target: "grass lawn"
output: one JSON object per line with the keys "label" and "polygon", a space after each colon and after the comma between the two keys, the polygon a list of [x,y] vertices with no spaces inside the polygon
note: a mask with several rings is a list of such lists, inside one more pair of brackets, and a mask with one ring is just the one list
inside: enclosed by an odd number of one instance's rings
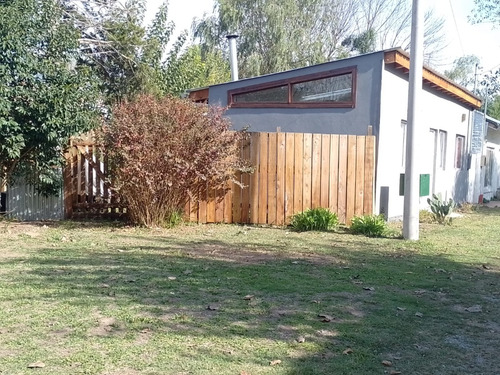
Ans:
{"label": "grass lawn", "polygon": [[[146,230],[111,224],[69,222],[41,225],[0,222],[0,374],[98,374],[102,375],[173,374],[447,374],[499,374],[500,367],[500,209],[485,209],[455,220],[452,226],[422,225],[420,242],[409,242],[398,239],[373,239],[342,233],[296,233],[283,229],[220,225],[183,226],[172,230]],[[27,368],[38,361],[39,368]]]}

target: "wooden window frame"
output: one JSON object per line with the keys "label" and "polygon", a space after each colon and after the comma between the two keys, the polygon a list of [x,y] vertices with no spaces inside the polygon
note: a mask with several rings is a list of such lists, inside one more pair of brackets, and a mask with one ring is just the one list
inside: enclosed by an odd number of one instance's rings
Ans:
{"label": "wooden window frame", "polygon": [[[356,101],[357,77],[357,70],[356,66],[351,66],[345,68],[310,74],[298,77],[269,82],[231,90],[228,91],[228,106],[231,108],[355,108]],[[294,102],[292,97],[293,93],[292,86],[295,84],[345,75],[351,73],[351,77],[352,86],[351,90],[352,94],[352,100],[343,102]],[[282,86],[288,86],[288,103],[272,102],[234,102],[233,97],[236,95],[250,93],[267,89],[275,88]]]}

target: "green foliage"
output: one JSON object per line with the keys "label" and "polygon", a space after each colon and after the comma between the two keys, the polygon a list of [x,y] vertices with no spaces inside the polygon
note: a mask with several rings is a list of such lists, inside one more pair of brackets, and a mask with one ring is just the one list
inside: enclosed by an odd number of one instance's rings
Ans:
{"label": "green foliage", "polygon": [[313,209],[309,209],[301,213],[296,214],[292,216],[291,222],[291,226],[293,230],[301,232],[304,231],[327,231],[336,229],[338,227],[339,223],[338,217],[336,213],[333,213],[327,209],[323,208],[315,208]]}
{"label": "green foliage", "polygon": [[197,104],[187,100],[168,96],[161,99],[143,95],[132,101],[125,101],[114,106],[112,122],[104,127],[99,137],[111,164],[110,173],[115,189],[126,200],[127,208],[130,218],[134,223],[146,226],[162,226],[167,222],[171,222],[177,213],[183,210],[186,202],[191,197],[195,200],[206,193],[208,180],[214,184],[223,183],[231,179],[235,170],[242,166],[239,156],[238,142],[244,134],[230,131],[230,123],[223,115],[223,110],[212,106]]}
{"label": "green foliage", "polygon": [[70,136],[90,129],[97,124],[97,109],[98,97],[95,77],[91,73],[88,68],[78,63],[78,34],[76,29],[64,19],[64,13],[58,0],[14,0],[0,3],[0,185],[19,175],[24,175],[28,181],[44,188],[42,192],[53,192],[60,178],[54,169],[61,166],[63,150]]}
{"label": "green foliage", "polygon": [[388,229],[388,227],[383,215],[365,215],[355,217],[351,220],[350,231],[354,234],[362,234],[369,237],[379,237],[384,236]]}
{"label": "green foliage", "polygon": [[449,70],[445,70],[444,75],[450,79],[463,86],[470,90],[474,90],[474,82],[475,78],[476,68],[480,62],[479,58],[474,55],[466,55],[454,60],[453,67]]}
{"label": "green foliage", "polygon": [[433,194],[432,199],[428,197],[427,201],[429,205],[434,218],[438,223],[443,224],[451,224],[452,219],[450,215],[452,214],[453,210],[456,206],[452,198],[447,201],[442,199],[441,194]]}
{"label": "green foliage", "polygon": [[500,2],[497,0],[474,0],[475,7],[469,19],[472,23],[489,22],[496,24],[500,24]]}

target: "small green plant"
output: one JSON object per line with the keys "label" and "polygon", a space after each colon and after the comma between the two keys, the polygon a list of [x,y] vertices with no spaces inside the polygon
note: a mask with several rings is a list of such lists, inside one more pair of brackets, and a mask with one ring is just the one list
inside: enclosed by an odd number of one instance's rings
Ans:
{"label": "small green plant", "polygon": [[301,213],[296,214],[292,217],[290,226],[296,231],[324,231],[333,230],[337,228],[339,224],[338,216],[327,209],[323,208],[316,208],[312,209],[309,209]]}
{"label": "small green plant", "polygon": [[383,215],[366,215],[354,217],[351,221],[350,230],[353,234],[362,234],[369,237],[380,237],[386,234],[388,227]]}
{"label": "small green plant", "polygon": [[173,211],[172,213],[168,214],[164,223],[164,227],[167,228],[173,228],[179,225],[183,222],[184,217],[183,216],[183,212],[181,211]]}
{"label": "small green plant", "polygon": [[433,194],[432,199],[428,197],[427,201],[429,205],[435,220],[436,221],[441,224],[451,224],[452,219],[450,215],[452,214],[453,210],[456,206],[454,202],[451,198],[447,201],[442,199],[441,194]]}

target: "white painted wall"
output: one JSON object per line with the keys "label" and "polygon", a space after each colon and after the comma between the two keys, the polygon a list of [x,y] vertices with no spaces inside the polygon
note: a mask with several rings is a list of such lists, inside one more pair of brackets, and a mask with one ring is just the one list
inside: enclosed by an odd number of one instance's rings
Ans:
{"label": "white painted wall", "polygon": [[[425,88],[422,98],[420,117],[421,121],[418,144],[420,157],[418,168],[420,174],[431,174],[431,193],[441,193],[444,198],[453,198],[459,201],[465,201],[467,197],[469,174],[466,168],[466,156],[463,169],[455,169],[455,142],[457,134],[466,137],[465,145],[468,141],[468,127],[470,113],[469,109],[431,89]],[[403,197],[399,195],[399,185],[400,173],[404,173],[405,169],[402,159],[403,151],[403,133],[401,129],[401,121],[407,119],[408,85],[408,78],[392,68],[384,67],[382,74],[380,129],[377,159],[376,203],[375,212],[380,212],[381,205],[380,194],[382,187],[389,187],[389,206],[386,214],[389,219],[396,219],[402,217],[403,211]],[[438,135],[440,130],[446,132],[446,146],[444,170],[438,167],[434,168],[434,141],[429,129],[436,129]],[[427,197],[420,197],[421,208],[427,207]],[[439,138],[437,145],[439,151]]]}

